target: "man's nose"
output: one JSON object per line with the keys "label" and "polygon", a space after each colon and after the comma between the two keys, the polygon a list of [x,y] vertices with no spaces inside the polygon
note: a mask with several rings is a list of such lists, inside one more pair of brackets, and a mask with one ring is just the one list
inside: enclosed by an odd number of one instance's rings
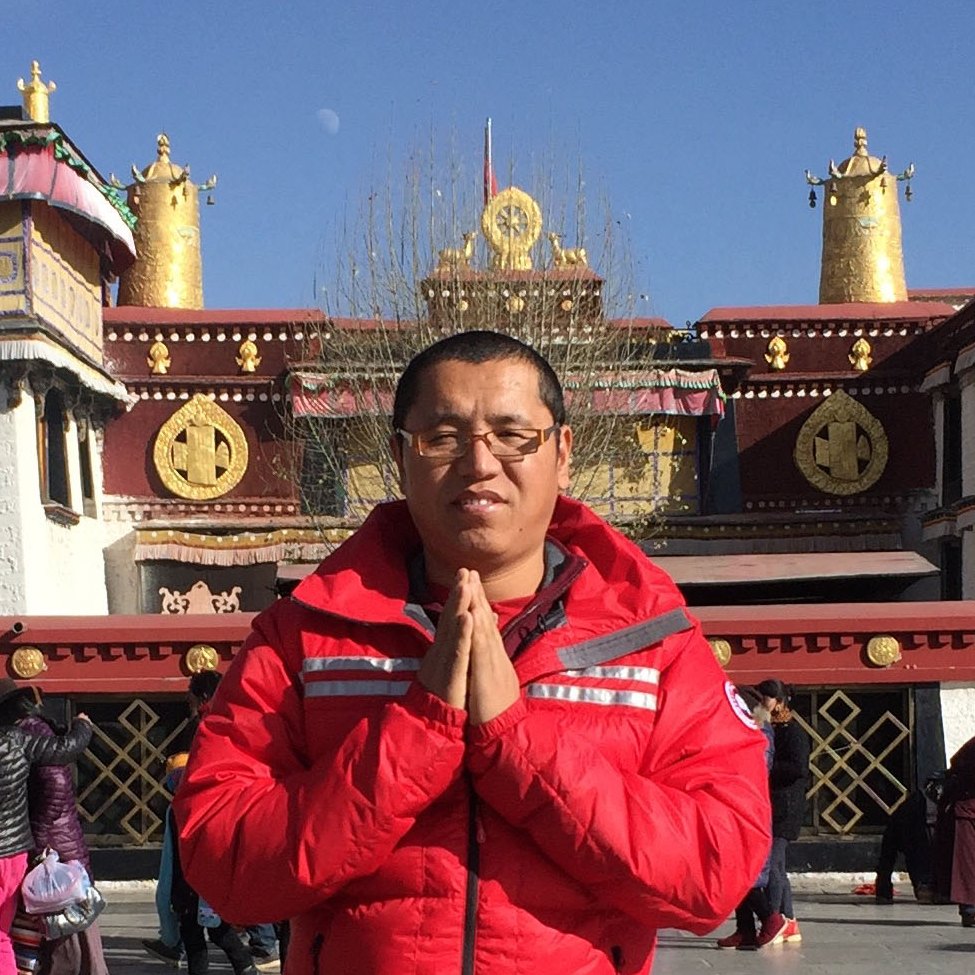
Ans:
{"label": "man's nose", "polygon": [[491,451],[488,445],[487,438],[483,435],[476,435],[471,437],[468,449],[461,459],[463,469],[479,476],[494,473],[499,465],[498,459]]}

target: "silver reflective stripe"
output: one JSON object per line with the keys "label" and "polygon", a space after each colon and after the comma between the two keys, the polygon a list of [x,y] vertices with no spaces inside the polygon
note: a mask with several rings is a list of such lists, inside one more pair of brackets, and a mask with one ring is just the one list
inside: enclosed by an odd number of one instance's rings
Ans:
{"label": "silver reflective stripe", "polygon": [[682,607],[678,607],[657,617],[625,628],[602,637],[598,637],[578,644],[562,648],[559,652],[560,661],[566,669],[582,668],[602,663],[651,646],[671,635],[691,628],[693,624]]}
{"label": "silver reflective stripe", "polygon": [[542,684],[528,684],[526,690],[527,696],[535,698],[602,705],[619,705],[635,707],[650,710],[656,710],[657,699],[655,694],[637,691],[615,690],[574,685]]}
{"label": "silver reflective stripe", "polygon": [[583,669],[567,671],[566,675],[572,677],[578,677],[604,679],[616,679],[642,682],[654,685],[659,683],[659,670],[655,668],[630,666],[595,666]]}
{"label": "silver reflective stripe", "polygon": [[418,671],[422,661],[416,658],[383,658],[360,656],[306,658],[303,663],[302,668],[303,673],[316,672],[331,670],[364,670],[371,671],[380,670],[388,673],[404,671]]}
{"label": "silver reflective stripe", "polygon": [[393,681],[370,680],[366,681],[319,681],[306,683],[305,692],[307,697],[328,696],[401,696],[405,694],[411,685],[411,681]]}

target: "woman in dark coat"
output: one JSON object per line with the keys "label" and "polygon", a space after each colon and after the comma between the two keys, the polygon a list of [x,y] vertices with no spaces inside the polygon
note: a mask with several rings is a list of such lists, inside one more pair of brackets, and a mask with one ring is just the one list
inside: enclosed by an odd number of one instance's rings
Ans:
{"label": "woman in dark coat", "polygon": [[83,752],[91,738],[91,725],[86,715],[78,714],[69,733],[63,736],[37,736],[17,727],[16,723],[21,715],[22,699],[28,692],[9,678],[0,678],[0,975],[16,975],[17,970],[9,932],[15,914],[21,882],[26,871],[27,854],[34,846],[28,811],[28,778],[32,766],[44,764],[62,764],[72,761]]}
{"label": "woman in dark coat", "polygon": [[[48,848],[57,851],[60,861],[76,860],[82,863],[92,879],[92,872],[89,853],[77,809],[77,800],[72,769],[66,765],[33,766],[29,779],[28,796],[29,813],[35,853],[39,854]],[[108,975],[97,920],[84,931],[57,939],[42,940],[35,975]],[[22,706],[23,716],[17,723],[22,730],[42,738],[55,736],[55,732],[50,723],[41,716],[39,705],[24,696]]]}
{"label": "woman in dark coat", "polygon": [[775,751],[770,776],[770,794],[773,818],[768,893],[772,911],[782,914],[787,921],[782,940],[793,942],[802,941],[794,911],[791,887],[786,870],[786,856],[789,842],[798,839],[805,814],[810,752],[809,738],[796,721],[789,706],[791,691],[780,680],[768,678],[756,687],[771,714],[775,741]]}

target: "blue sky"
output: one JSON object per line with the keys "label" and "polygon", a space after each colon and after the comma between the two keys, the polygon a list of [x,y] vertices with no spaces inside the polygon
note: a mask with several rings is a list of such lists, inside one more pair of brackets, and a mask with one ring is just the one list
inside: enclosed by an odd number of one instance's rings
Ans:
{"label": "blue sky", "polygon": [[975,119],[970,46],[975,33],[975,4],[960,2],[845,3],[739,2],[465,2],[252,2],[82,3],[36,1],[6,5],[0,42],[0,103],[17,103],[16,84],[35,56],[58,85],[51,113],[104,175],[151,162],[158,131],[169,133],[175,161],[191,164],[194,180],[218,172],[217,205],[203,209],[204,275],[207,307],[285,307],[314,305],[316,284],[331,277],[348,214],[419,146],[452,144],[477,192],[483,121],[492,115],[496,162],[530,193],[540,167],[554,160],[559,187],[584,174],[590,213],[608,204],[634,260],[633,292],[647,295],[638,310],[682,324],[715,306],[816,302],[822,211],[807,208],[803,169],[825,174],[828,160],[849,155],[855,125],[867,127],[872,154],[887,155],[895,172],[915,161],[914,202],[902,206],[908,287],[975,285],[975,196],[970,169],[975,153]]}

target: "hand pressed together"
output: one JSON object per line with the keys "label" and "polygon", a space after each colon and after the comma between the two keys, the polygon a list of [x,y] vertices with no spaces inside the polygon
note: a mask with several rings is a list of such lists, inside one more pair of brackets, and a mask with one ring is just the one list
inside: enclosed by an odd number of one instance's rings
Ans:
{"label": "hand pressed together", "polygon": [[454,707],[467,709],[471,724],[480,725],[499,715],[516,701],[520,694],[519,681],[504,646],[495,616],[476,571],[460,569],[439,622],[434,643],[424,658],[418,673],[419,682],[429,691]]}

